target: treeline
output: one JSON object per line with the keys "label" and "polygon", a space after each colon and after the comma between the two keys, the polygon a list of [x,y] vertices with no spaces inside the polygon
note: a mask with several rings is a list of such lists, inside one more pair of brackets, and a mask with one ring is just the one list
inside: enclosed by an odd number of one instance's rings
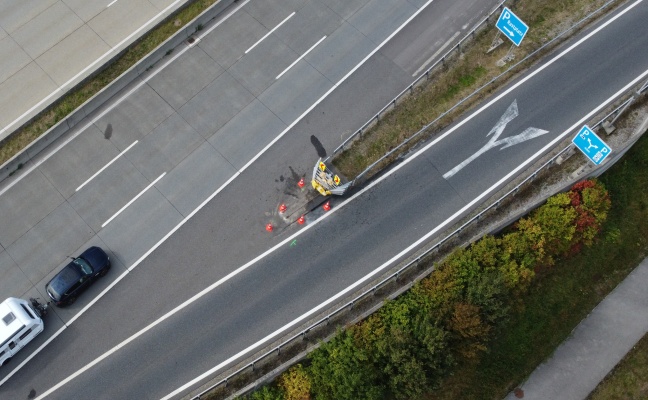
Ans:
{"label": "treeline", "polygon": [[606,189],[598,181],[588,180],[575,184],[569,192],[557,194],[527,217],[520,220],[506,233],[497,237],[487,236],[465,249],[458,249],[437,266],[432,274],[395,300],[387,302],[379,311],[360,323],[337,333],[334,338],[313,352],[305,366],[298,364],[280,376],[274,385],[267,386],[249,396],[253,400],[306,400],[415,399],[438,386],[441,380],[458,361],[476,358],[484,351],[496,325],[508,317],[512,307],[521,306],[522,296],[544,271],[554,265],[557,258],[577,253],[582,247],[591,245],[605,220],[611,204]]}

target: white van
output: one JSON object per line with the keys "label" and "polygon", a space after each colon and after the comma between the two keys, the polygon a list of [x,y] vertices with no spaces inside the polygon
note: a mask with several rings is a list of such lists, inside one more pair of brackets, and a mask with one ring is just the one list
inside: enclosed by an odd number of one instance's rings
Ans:
{"label": "white van", "polygon": [[10,358],[40,333],[44,330],[44,324],[39,314],[27,301],[17,298],[8,298],[0,304],[0,366],[8,362]]}

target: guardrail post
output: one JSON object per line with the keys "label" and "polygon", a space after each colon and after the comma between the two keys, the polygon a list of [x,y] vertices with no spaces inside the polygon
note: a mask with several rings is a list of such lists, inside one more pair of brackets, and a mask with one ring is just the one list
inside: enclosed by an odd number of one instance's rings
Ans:
{"label": "guardrail post", "polygon": [[640,89],[640,91],[638,92],[643,93],[647,88],[648,90],[648,81],[646,81]]}
{"label": "guardrail post", "polygon": [[633,95],[627,102],[618,112],[616,116],[610,122],[610,124],[614,124],[618,119],[633,102],[634,102],[635,98]]}

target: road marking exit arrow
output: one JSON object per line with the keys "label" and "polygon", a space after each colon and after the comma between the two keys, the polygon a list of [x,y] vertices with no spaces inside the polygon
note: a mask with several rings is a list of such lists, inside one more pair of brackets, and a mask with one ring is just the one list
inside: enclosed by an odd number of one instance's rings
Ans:
{"label": "road marking exit arrow", "polygon": [[531,127],[527,128],[521,133],[517,135],[499,140],[498,139],[503,132],[507,124],[518,116],[518,111],[517,100],[514,100],[496,124],[486,136],[493,135],[489,141],[479,150],[471,156],[443,175],[443,179],[448,179],[454,175],[485,152],[499,145],[503,145],[500,150],[516,145],[548,133],[548,131],[542,129]]}

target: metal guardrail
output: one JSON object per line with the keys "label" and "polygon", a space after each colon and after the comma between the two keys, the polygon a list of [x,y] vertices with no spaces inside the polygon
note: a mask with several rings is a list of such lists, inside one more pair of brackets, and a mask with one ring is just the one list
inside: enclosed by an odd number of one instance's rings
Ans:
{"label": "metal guardrail", "polygon": [[638,91],[639,93],[643,93],[644,91],[648,90],[648,79]]}
{"label": "metal guardrail", "polygon": [[[119,77],[103,88],[61,120],[0,166],[0,183],[11,176],[35,158],[42,155],[44,150],[49,148],[52,143],[73,129],[78,129],[78,123],[86,118],[92,118],[103,105],[125,87],[143,75],[154,65],[170,55],[179,46],[190,38],[194,36],[204,27],[217,18],[239,0],[219,0],[213,4],[178,31],[125,71]],[[127,48],[119,51],[110,62],[115,61]],[[76,85],[81,86],[88,77]],[[172,13],[165,20],[174,18]]]}
{"label": "metal guardrail", "polygon": [[[223,385],[227,386],[230,380],[247,370],[255,370],[257,364],[269,357],[281,354],[282,348],[291,345],[297,340],[305,340],[308,333],[324,324],[328,325],[331,319],[348,309],[352,309],[354,305],[369,296],[373,296],[379,290],[411,268],[416,267],[426,258],[473,223],[481,218],[486,213],[497,207],[510,196],[518,192],[523,186],[536,178],[538,174],[548,167],[554,164],[559,157],[572,149],[574,145],[570,144],[539,167],[531,174],[497,200],[478,213],[414,259],[410,261],[371,287],[309,326],[290,337],[281,344],[268,351],[191,398],[193,400],[199,400],[208,393]],[[611,116],[620,111],[624,111],[635,98],[631,97],[591,127],[595,129]],[[581,20],[576,24],[531,54],[534,54],[599,11],[615,1],[611,0],[601,7]],[[387,106],[381,112],[385,110],[397,101],[400,96],[410,90],[416,84],[418,80],[398,96]],[[648,80],[640,88],[637,93],[641,94],[648,89]],[[507,1],[505,0],[480,24],[483,24],[500,7]],[[373,119],[355,133],[361,132]],[[477,90],[481,90],[501,75]],[[349,141],[349,137],[336,151]],[[525,60],[525,59],[512,66],[509,70]],[[427,76],[433,65],[423,76]],[[473,34],[477,28],[475,28],[469,35]],[[378,113],[374,118],[378,118]]]}
{"label": "metal guardrail", "polygon": [[[249,369],[254,371],[256,364],[271,356],[280,354],[282,347],[288,346],[297,340],[304,340],[309,332],[324,324],[328,325],[331,319],[348,309],[352,309],[354,305],[369,296],[373,296],[379,290],[411,268],[416,267],[430,255],[473,223],[478,220],[488,212],[497,207],[510,196],[518,192],[523,186],[532,181],[546,168],[554,164],[559,157],[568,152],[574,147],[571,143],[564,148],[539,167],[535,171],[498,199],[457,228],[424,252],[354,298],[291,337],[281,344],[270,350],[208,388],[192,398],[192,400],[199,400],[207,393],[222,385],[227,385],[229,381],[239,374]],[[624,111],[635,98],[631,97],[605,116],[592,126],[592,129],[596,129],[606,120],[620,111]],[[648,89],[648,81],[637,92],[642,93]]]}
{"label": "metal guardrail", "polygon": [[344,149],[346,145],[358,136],[362,137],[364,131],[373,124],[379,121],[381,116],[387,111],[395,106],[398,101],[403,97],[412,93],[414,88],[423,80],[429,80],[432,72],[440,66],[445,66],[447,57],[448,59],[454,51],[461,50],[461,46],[466,43],[469,39],[474,38],[475,34],[483,29],[487,25],[491,23],[491,19],[495,13],[502,10],[505,4],[511,0],[504,0],[496,7],[466,35],[454,46],[449,50],[436,62],[410,84],[407,88],[402,91],[355,132],[333,151],[334,152],[323,161],[325,162],[340,151]]}
{"label": "metal guardrail", "polygon": [[[495,77],[458,102],[431,122],[425,125],[418,131],[388,152],[369,166],[352,180],[352,186],[367,173],[386,159],[390,157],[442,119],[486,88],[493,84],[514,69],[548,47],[552,45],[573,30],[616,1],[617,0],[610,0],[543,45],[526,56],[526,57],[514,64],[505,71]],[[463,43],[481,29],[489,23],[491,17],[504,6],[505,0],[497,7],[454,47],[445,54],[442,58],[434,64],[422,75],[403,91],[396,96],[390,103],[383,108],[357,131],[348,138],[339,146],[334,151],[325,161],[336,155],[340,151],[344,149],[346,145],[358,136],[361,137],[364,130],[371,125],[377,122],[385,111],[394,106],[403,96],[411,94],[414,88],[424,78],[429,79],[429,75],[441,63],[445,64],[445,60],[453,51],[460,50]]]}

